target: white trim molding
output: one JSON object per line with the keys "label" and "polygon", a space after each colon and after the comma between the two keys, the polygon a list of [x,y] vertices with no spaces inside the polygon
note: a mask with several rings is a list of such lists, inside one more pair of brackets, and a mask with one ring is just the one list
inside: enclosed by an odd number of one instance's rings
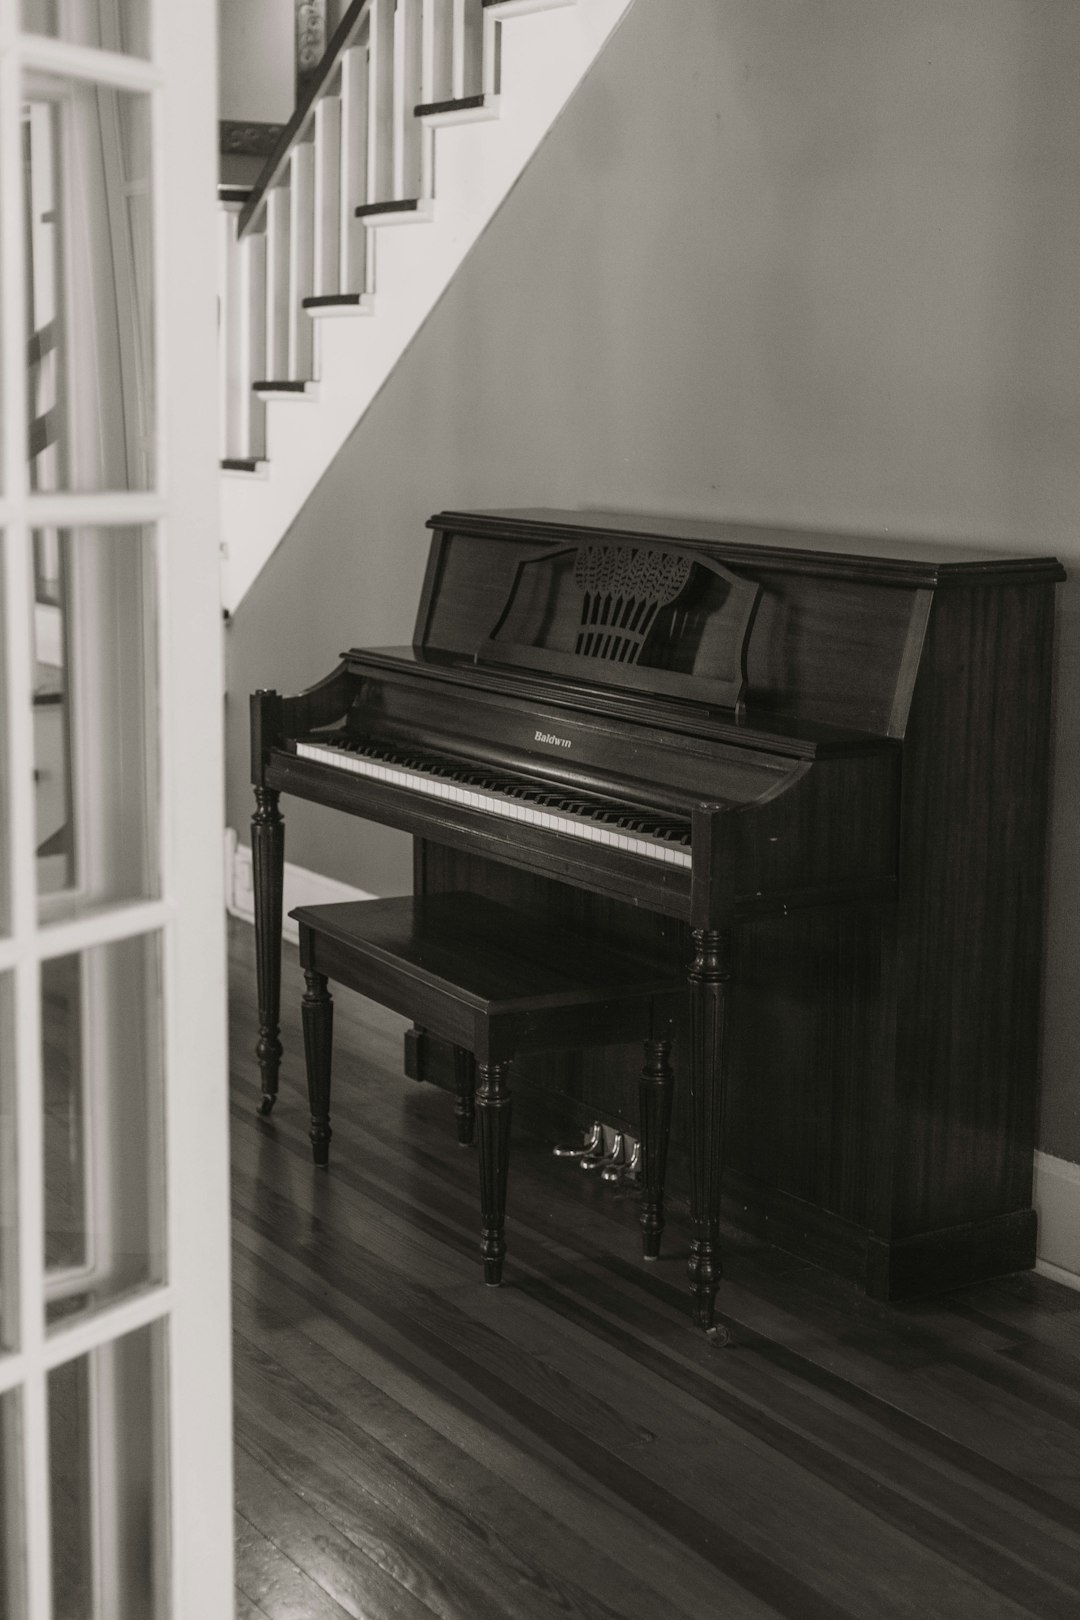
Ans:
{"label": "white trim molding", "polygon": [[1036,1267],[1039,1272],[1071,1287],[1080,1289],[1080,1165],[1037,1150],[1034,1155],[1034,1178],[1033,1201],[1038,1217],[1038,1247]]}
{"label": "white trim molding", "polygon": [[[283,910],[283,937],[295,943],[298,939],[298,929],[288,916],[289,911],[298,906],[338,903],[376,898],[370,893],[304,868],[286,862],[284,869]],[[254,923],[254,903],[251,849],[239,842],[235,829],[228,828],[225,835],[226,903],[229,914],[249,923]]]}

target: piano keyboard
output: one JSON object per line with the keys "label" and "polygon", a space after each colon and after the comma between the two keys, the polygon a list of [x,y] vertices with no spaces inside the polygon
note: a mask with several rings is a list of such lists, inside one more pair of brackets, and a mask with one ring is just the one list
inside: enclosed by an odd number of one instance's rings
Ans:
{"label": "piano keyboard", "polygon": [[296,742],[296,755],[447,802],[455,803],[527,824],[681,867],[691,867],[690,821],[635,807],[622,805],[568,788],[558,789],[507,773],[481,770],[458,759],[418,753],[402,754],[355,738],[338,737]]}

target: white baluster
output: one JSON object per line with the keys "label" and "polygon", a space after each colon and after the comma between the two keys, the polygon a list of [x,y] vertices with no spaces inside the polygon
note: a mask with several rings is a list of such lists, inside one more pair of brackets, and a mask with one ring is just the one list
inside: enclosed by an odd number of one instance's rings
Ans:
{"label": "white baluster", "polygon": [[252,384],[261,378],[267,350],[267,234],[263,231],[247,233],[241,240],[242,316],[240,355],[241,399],[240,429],[241,457],[259,460],[266,458],[265,418],[266,412],[265,402],[253,391]]}
{"label": "white baluster", "polygon": [[483,11],[482,0],[453,0],[453,98],[458,99],[479,94],[483,91]]}
{"label": "white baluster", "polygon": [[355,208],[368,201],[368,55],[366,45],[357,45],[345,52],[342,61],[341,101],[340,220],[340,291],[362,293],[366,287],[366,246],[368,233],[355,215]]}
{"label": "white baluster", "polygon": [[313,341],[313,325],[301,301],[312,295],[314,267],[314,186],[315,158],[313,141],[303,141],[293,149],[290,165],[290,206],[288,336],[288,369],[286,374],[289,380],[304,380],[312,377]]}
{"label": "white baluster", "polygon": [[393,196],[399,199],[418,197],[421,191],[422,142],[425,132],[413,112],[421,97],[422,31],[421,0],[397,0],[394,34],[394,155]]}
{"label": "white baluster", "polygon": [[271,189],[266,196],[266,300],[267,308],[265,369],[263,374],[264,380],[281,381],[289,377],[289,279],[290,187],[284,183]]}
{"label": "white baluster", "polygon": [[369,63],[368,108],[369,114],[367,203],[373,204],[390,200],[393,195],[393,151],[394,71],[393,54],[394,32],[394,0],[371,0],[369,30]]}
{"label": "white baluster", "polygon": [[453,92],[453,0],[423,0],[423,61],[422,102],[437,103],[451,99]]}
{"label": "white baluster", "polygon": [[314,248],[313,289],[316,296],[334,295],[340,291],[341,231],[341,98],[327,94],[316,105],[314,119],[315,130],[314,145]]}
{"label": "white baluster", "polygon": [[241,293],[240,246],[237,233],[240,204],[225,204],[220,207],[218,225],[219,273],[219,350],[218,354],[220,455],[224,459],[239,458],[243,453],[240,447],[240,400],[242,377],[240,361]]}

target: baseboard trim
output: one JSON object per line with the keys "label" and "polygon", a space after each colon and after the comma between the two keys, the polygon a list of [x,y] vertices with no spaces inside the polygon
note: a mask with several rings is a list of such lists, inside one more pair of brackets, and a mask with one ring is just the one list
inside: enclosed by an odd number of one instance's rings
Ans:
{"label": "baseboard trim", "polygon": [[1036,1268],[1039,1272],[1080,1291],[1080,1165],[1037,1150],[1034,1155],[1033,1204],[1038,1214],[1039,1232]]}
{"label": "baseboard trim", "polygon": [[[368,892],[286,861],[284,869],[283,912],[283,937],[295,943],[298,938],[297,926],[288,916],[289,911],[301,905],[329,904],[376,898]],[[240,843],[234,829],[228,828],[225,837],[225,887],[227,911],[231,915],[250,924],[254,924],[254,904],[251,849]]]}

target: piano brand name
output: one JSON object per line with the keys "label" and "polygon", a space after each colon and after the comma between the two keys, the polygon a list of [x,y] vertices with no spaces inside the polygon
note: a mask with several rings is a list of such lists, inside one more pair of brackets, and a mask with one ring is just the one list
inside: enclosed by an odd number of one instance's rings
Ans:
{"label": "piano brand name", "polygon": [[536,741],[546,744],[568,749],[572,746],[572,740],[539,730],[536,730],[534,736]]}

